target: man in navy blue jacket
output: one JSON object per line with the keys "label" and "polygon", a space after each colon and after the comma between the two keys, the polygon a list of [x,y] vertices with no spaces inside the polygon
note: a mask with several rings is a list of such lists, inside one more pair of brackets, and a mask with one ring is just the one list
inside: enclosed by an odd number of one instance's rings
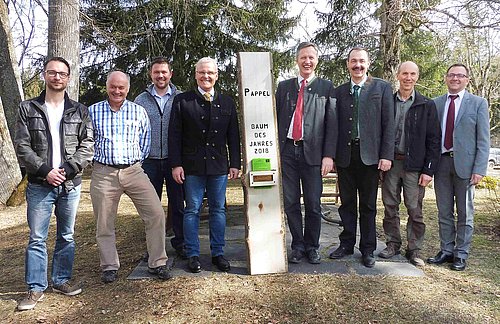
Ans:
{"label": "man in navy blue jacket", "polygon": [[220,271],[230,271],[230,264],[224,257],[226,215],[225,210],[225,197],[228,178],[234,179],[238,177],[241,164],[240,141],[238,119],[233,99],[215,90],[214,86],[218,78],[218,72],[217,65],[214,59],[206,57],[199,60],[195,68],[197,89],[177,95],[174,100],[169,130],[169,142],[170,162],[172,166],[172,176],[177,183],[184,184],[186,205],[184,216],[184,238],[186,253],[189,259],[188,266],[190,271],[195,273],[201,271],[199,239],[198,234],[200,211],[205,191],[208,201],[209,211],[210,245],[212,262]]}

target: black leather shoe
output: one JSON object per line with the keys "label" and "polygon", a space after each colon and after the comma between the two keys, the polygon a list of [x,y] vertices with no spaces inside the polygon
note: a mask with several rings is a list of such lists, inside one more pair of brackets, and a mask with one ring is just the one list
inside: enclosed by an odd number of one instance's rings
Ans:
{"label": "black leather shoe", "polygon": [[461,271],[465,270],[466,266],[466,259],[458,258],[454,258],[453,264],[450,267],[451,270],[460,271]]}
{"label": "black leather shoe", "polygon": [[344,257],[348,255],[352,255],[354,253],[353,249],[347,249],[347,248],[343,246],[339,246],[338,248],[329,255],[329,258],[334,259],[339,259]]}
{"label": "black leather shoe", "polygon": [[224,255],[218,255],[220,256],[212,257],[212,264],[216,265],[219,270],[225,272],[229,271],[230,269],[230,263],[222,256]]}
{"label": "black leather shoe", "polygon": [[103,271],[102,276],[102,278],[101,278],[104,283],[110,283],[114,282],[117,278],[117,270],[105,270],[107,271]]}
{"label": "black leather shoe", "polygon": [[293,250],[290,256],[289,262],[291,263],[295,263],[296,264],[300,263],[304,255],[304,252],[300,250],[294,249],[296,250]]}
{"label": "black leather shoe", "polygon": [[370,268],[374,267],[375,263],[375,260],[373,252],[371,253],[363,253],[362,256],[362,262],[364,266]]}
{"label": "black leather shoe", "polygon": [[448,255],[440,251],[435,257],[431,257],[427,259],[427,262],[430,264],[435,264],[452,263],[453,261],[453,255]]}
{"label": "black leather shoe", "polygon": [[188,258],[186,254],[186,252],[184,248],[182,247],[178,248],[175,248],[177,257],[183,260],[187,260]]}
{"label": "black leather shoe", "polygon": [[307,252],[307,258],[309,263],[312,264],[320,264],[321,262],[321,258],[317,250],[313,249]]}
{"label": "black leather shoe", "polygon": [[148,273],[156,275],[159,279],[163,280],[167,280],[172,279],[172,277],[168,268],[166,265],[165,265],[154,268],[148,268]]}
{"label": "black leather shoe", "polygon": [[188,265],[189,270],[193,273],[197,273],[201,272],[201,264],[199,261],[199,257],[197,256],[193,256],[189,258]]}

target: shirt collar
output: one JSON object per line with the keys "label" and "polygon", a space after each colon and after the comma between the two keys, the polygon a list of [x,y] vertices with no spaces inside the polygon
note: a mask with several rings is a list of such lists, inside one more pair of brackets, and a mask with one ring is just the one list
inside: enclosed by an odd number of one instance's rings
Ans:
{"label": "shirt collar", "polygon": [[[125,110],[128,106],[128,101],[126,98],[120,107],[118,111],[120,111]],[[109,109],[111,111],[115,112],[111,107],[110,102],[109,104],[109,99],[105,101],[106,105]]]}
{"label": "shirt collar", "polygon": [[[312,81],[315,77],[315,73],[313,73],[309,76],[310,77],[306,79],[307,83],[308,84],[312,82]],[[302,82],[305,78],[303,77],[299,74],[298,77],[298,82],[299,88]]]}
{"label": "shirt collar", "polygon": [[[199,87],[198,86],[198,90],[203,96],[204,94],[205,93],[208,91],[205,91]],[[210,92],[209,90],[210,95],[213,97],[214,97],[215,91],[213,87]]]}
{"label": "shirt collar", "polygon": [[164,96],[160,96],[156,90],[155,86],[153,84],[152,92],[153,96],[156,96],[160,98],[167,96],[171,96],[172,94],[172,89],[169,84],[167,90],[167,91]]}
{"label": "shirt collar", "polygon": [[464,89],[459,92],[460,93],[452,94],[448,93],[448,94],[447,98],[452,95],[458,95],[458,98],[461,99],[464,97],[466,90]]}
{"label": "shirt collar", "polygon": [[[368,77],[369,76],[365,75],[361,82],[360,81],[357,85],[361,87],[363,86],[366,81]],[[353,89],[354,85],[355,85],[357,84],[353,82],[351,78],[351,89]]]}
{"label": "shirt collar", "polygon": [[415,90],[413,90],[411,94],[408,98],[409,99],[403,100],[400,96],[399,90],[396,94],[397,98],[400,102],[405,102],[411,100],[413,100],[415,96]]}

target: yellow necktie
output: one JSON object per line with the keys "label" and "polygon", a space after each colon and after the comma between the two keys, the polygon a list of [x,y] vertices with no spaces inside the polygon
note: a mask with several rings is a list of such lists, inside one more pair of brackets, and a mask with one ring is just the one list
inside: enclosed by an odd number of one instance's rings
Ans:
{"label": "yellow necktie", "polygon": [[205,100],[211,102],[211,94],[207,92],[206,91],[203,95],[205,99]]}

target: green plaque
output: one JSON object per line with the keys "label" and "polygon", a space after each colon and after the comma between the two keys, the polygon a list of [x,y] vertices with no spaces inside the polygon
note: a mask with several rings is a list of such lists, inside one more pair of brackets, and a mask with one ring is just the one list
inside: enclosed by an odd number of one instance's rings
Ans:
{"label": "green plaque", "polygon": [[271,170],[271,166],[270,159],[268,158],[253,158],[251,162],[252,171],[269,171]]}

